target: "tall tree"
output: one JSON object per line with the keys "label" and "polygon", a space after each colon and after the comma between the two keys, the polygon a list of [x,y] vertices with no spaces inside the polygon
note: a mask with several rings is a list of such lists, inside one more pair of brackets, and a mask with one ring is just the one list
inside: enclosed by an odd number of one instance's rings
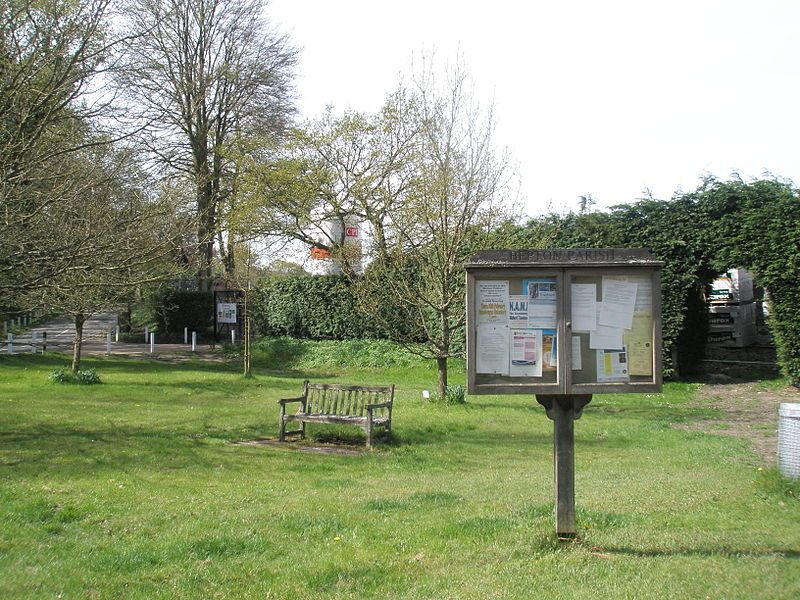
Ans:
{"label": "tall tree", "polygon": [[213,250],[215,239],[227,270],[233,272],[234,252],[223,238],[224,226],[220,221],[220,209],[224,203],[233,201],[236,191],[236,165],[226,157],[227,148],[241,138],[253,134],[279,134],[292,113],[292,78],[298,52],[287,37],[270,28],[264,17],[265,0],[128,0],[124,5],[127,32],[131,37],[126,47],[118,83],[127,97],[132,122],[145,126],[142,140],[164,175],[184,175],[193,184],[199,249],[198,279],[202,290],[208,290],[211,278]]}
{"label": "tall tree", "polygon": [[95,76],[101,71],[115,41],[108,33],[107,24],[110,0],[8,0],[0,5],[0,218],[3,224],[3,234],[0,238],[0,294],[34,289],[52,275],[74,266],[81,262],[80,240],[64,236],[50,226],[49,217],[64,202],[77,198],[83,188],[80,172],[69,158],[92,146],[111,142],[107,136],[87,135],[91,129],[97,130],[97,117],[105,114],[108,105],[92,86]]}
{"label": "tall tree", "polygon": [[437,361],[439,394],[443,396],[448,386],[448,358],[463,353],[463,333],[465,318],[463,265],[471,253],[495,241],[491,231],[510,215],[511,169],[505,156],[493,146],[494,124],[492,108],[483,106],[477,101],[463,63],[459,62],[446,72],[444,82],[437,77],[431,62],[416,76],[413,103],[416,135],[411,160],[414,177],[403,202],[394,207],[391,214],[392,239],[388,241],[385,257],[378,257],[362,281],[364,308],[380,319],[386,302],[400,311],[413,326],[398,340],[409,344],[409,348]]}

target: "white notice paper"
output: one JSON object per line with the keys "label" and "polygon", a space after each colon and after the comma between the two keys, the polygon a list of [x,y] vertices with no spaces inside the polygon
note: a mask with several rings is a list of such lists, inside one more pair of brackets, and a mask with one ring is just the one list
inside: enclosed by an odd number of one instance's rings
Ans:
{"label": "white notice paper", "polygon": [[541,330],[511,330],[511,336],[510,377],[542,377],[542,335]]}
{"label": "white notice paper", "polygon": [[629,282],[637,284],[637,289],[635,305],[635,312],[652,314],[653,308],[652,304],[653,300],[652,295],[653,297],[652,281],[651,277],[641,276],[629,276]]}
{"label": "white notice paper", "polygon": [[507,317],[509,294],[509,281],[476,281],[477,323],[479,325],[488,324],[507,325]]}
{"label": "white notice paper", "polygon": [[580,336],[572,336],[571,341],[572,370],[582,370],[581,343]]}
{"label": "white notice paper", "polygon": [[636,300],[637,284],[618,279],[603,277],[603,296],[598,323],[605,326],[627,329],[632,327],[633,314]]}
{"label": "white notice paper", "polygon": [[596,330],[590,332],[590,349],[620,349],[623,345],[623,329],[598,325]]}
{"label": "white notice paper", "polygon": [[[607,326],[598,324],[595,330],[590,332],[590,340],[589,345],[590,349],[615,349],[619,350],[623,345],[623,336],[624,330],[620,328]],[[602,305],[602,302],[595,303],[597,307],[598,321]]]}
{"label": "white notice paper", "polygon": [[571,309],[572,329],[575,331],[593,331],[596,327],[596,284],[571,284]]}
{"label": "white notice paper", "polygon": [[607,350],[597,351],[596,355],[597,369],[597,382],[629,381],[627,354],[624,348],[620,350]]}
{"label": "white notice paper", "polygon": [[528,300],[527,295],[509,295],[509,314],[508,319],[510,328],[515,329],[524,329],[528,327]]}
{"label": "white notice paper", "polygon": [[486,373],[504,375],[509,375],[509,331],[507,327],[483,326],[477,327],[476,354],[476,373]]}
{"label": "white notice paper", "polygon": [[523,289],[527,292],[528,302],[528,326],[532,328],[548,329],[557,327],[557,301],[556,280],[552,278],[543,278],[539,279],[523,279]]}

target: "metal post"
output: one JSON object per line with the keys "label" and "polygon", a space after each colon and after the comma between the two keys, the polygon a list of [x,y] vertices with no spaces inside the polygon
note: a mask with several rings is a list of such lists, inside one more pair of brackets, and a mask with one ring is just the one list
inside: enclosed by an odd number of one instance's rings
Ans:
{"label": "metal post", "polygon": [[191,349],[193,353],[196,351],[197,334],[194,330],[192,333],[192,345]]}
{"label": "metal post", "polygon": [[13,355],[13,335],[14,334],[10,333],[7,336],[7,351],[9,355]]}
{"label": "metal post", "polygon": [[145,326],[144,329],[145,343],[147,343],[149,339],[150,335],[148,326]]}
{"label": "metal post", "polygon": [[231,344],[234,345],[235,345],[236,332],[235,329],[231,329]]}
{"label": "metal post", "polygon": [[188,327],[185,327],[184,330],[184,344],[188,344]]}
{"label": "metal post", "polygon": [[150,353],[154,353],[155,338],[155,334],[154,333],[150,333]]}
{"label": "metal post", "polygon": [[111,334],[110,329],[107,333],[106,340],[107,351],[107,355],[110,355],[112,351]]}
{"label": "metal post", "polygon": [[31,352],[32,354],[36,354],[37,350],[37,332],[33,331],[31,333]]}
{"label": "metal post", "polygon": [[119,343],[119,339],[120,329],[119,325],[116,325],[115,328],[115,342]]}

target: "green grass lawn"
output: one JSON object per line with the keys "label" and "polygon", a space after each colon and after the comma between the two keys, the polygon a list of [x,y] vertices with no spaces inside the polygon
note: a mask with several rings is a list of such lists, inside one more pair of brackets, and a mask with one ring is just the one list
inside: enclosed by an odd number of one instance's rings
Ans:
{"label": "green grass lawn", "polygon": [[[745,440],[675,429],[669,424],[698,418],[708,412],[689,406],[697,384],[667,383],[663,394],[596,397],[576,426],[576,483],[580,540],[559,543],[553,535],[552,426],[532,397],[472,396],[465,406],[433,405],[421,399],[421,389],[434,387],[435,371],[421,366],[355,369],[319,364],[303,372],[256,369],[256,378],[244,380],[237,365],[203,362],[171,364],[132,359],[86,359],[85,368],[97,368],[105,383],[91,387],[48,383],[46,374],[66,362],[65,357],[0,357],[0,598],[457,598],[800,598],[800,505],[796,486],[784,484],[771,469],[762,470]],[[277,436],[277,398],[298,394],[304,380],[397,384],[394,442],[355,456],[299,452],[295,445],[258,447],[235,445],[234,441]]]}

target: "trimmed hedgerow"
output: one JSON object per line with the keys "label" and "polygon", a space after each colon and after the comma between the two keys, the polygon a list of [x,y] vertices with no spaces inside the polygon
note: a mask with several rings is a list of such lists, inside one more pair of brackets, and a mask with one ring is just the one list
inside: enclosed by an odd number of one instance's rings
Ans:
{"label": "trimmed hedgerow", "polygon": [[301,276],[293,277],[268,278],[262,281],[252,296],[251,313],[257,331],[264,336],[286,336],[311,339],[349,339],[387,337],[383,328],[360,312],[358,308],[355,287],[344,276],[320,276],[314,277]]}

